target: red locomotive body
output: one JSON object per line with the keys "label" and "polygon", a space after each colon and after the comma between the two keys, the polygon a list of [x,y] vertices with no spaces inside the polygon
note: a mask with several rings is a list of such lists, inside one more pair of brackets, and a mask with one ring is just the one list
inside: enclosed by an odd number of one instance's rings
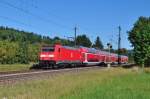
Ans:
{"label": "red locomotive body", "polygon": [[[52,67],[56,65],[64,64],[73,65],[98,65],[102,63],[106,63],[104,64],[111,63],[117,63],[118,59],[118,55],[116,54],[110,53],[103,51],[98,50],[84,47],[75,48],[66,46],[62,46],[62,45],[57,44],[53,46],[44,46],[41,48],[40,57],[40,66],[43,66]],[[126,56],[120,56],[121,63],[127,63],[128,61],[128,57]]]}
{"label": "red locomotive body", "polygon": [[52,66],[59,64],[78,64],[82,63],[82,59],[80,58],[82,58],[80,49],[73,48],[71,47],[63,46],[56,44],[58,45],[50,46],[42,47],[40,55],[40,63],[41,65]]}

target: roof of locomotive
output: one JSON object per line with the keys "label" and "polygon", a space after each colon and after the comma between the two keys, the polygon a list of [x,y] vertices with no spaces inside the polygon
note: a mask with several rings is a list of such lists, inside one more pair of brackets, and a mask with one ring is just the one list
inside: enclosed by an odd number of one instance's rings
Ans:
{"label": "roof of locomotive", "polygon": [[73,50],[78,50],[79,48],[67,46],[63,46],[61,47]]}

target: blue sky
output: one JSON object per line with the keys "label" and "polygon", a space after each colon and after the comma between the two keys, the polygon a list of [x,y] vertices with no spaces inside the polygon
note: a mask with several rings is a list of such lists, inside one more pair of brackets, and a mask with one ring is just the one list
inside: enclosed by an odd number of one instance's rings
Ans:
{"label": "blue sky", "polygon": [[64,38],[72,36],[74,36],[74,29],[73,31],[74,25],[78,27],[77,35],[86,34],[93,41],[95,40],[96,36],[100,36],[101,39],[104,45],[106,45],[106,43],[111,41],[114,48],[117,48],[117,44],[118,26],[120,25],[122,28],[122,35],[121,33],[122,40],[121,44],[122,43],[121,47],[131,49],[131,45],[128,40],[127,33],[133,26],[134,22],[138,19],[139,16],[150,16],[150,0],[1,0],[0,3],[0,25],[7,26],[22,30],[33,32],[40,34],[45,35],[52,37],[57,36]]}

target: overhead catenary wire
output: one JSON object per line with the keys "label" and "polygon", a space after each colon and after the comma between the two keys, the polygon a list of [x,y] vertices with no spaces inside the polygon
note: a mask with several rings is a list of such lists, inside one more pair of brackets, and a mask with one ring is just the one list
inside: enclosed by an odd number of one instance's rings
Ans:
{"label": "overhead catenary wire", "polygon": [[16,6],[15,5],[8,2],[1,0],[3,1],[0,1],[1,4],[4,4],[15,9],[17,9],[17,10],[29,15],[34,17],[40,20],[41,21],[51,24],[55,25],[59,27],[67,29],[72,29],[66,26],[55,22],[49,19],[43,17],[35,14],[31,12],[20,7]]}
{"label": "overhead catenary wire", "polygon": [[[1,2],[0,3],[6,5],[15,9],[26,14],[36,18],[37,20],[38,18],[40,22],[41,21],[51,24],[52,24],[56,26],[64,29],[64,28],[68,30],[74,30],[68,26],[60,24],[52,20],[51,20],[48,18],[43,17],[32,12],[26,9],[16,6],[16,5],[3,0],[1,0]],[[30,4],[31,6],[32,7],[39,10],[39,8],[42,12],[43,11],[47,13],[47,11],[49,15],[50,13],[52,17],[53,16],[58,19],[61,20],[69,21],[70,20],[65,20],[65,18],[60,17],[62,16],[55,15],[54,13],[44,10],[46,9],[41,8],[37,5],[35,5],[32,1],[32,4]],[[84,31],[85,31],[86,34],[90,33],[86,31],[89,30],[86,26],[86,28],[80,25],[80,29]]]}
{"label": "overhead catenary wire", "polygon": [[[73,23],[71,21],[67,20],[68,18],[56,15],[56,13],[55,15],[51,9],[48,9],[48,12],[47,10],[43,8],[38,6],[38,5],[33,3],[33,1],[36,2],[34,1],[36,0],[32,0],[31,5],[30,3],[31,7],[32,7],[39,10],[44,11],[46,13],[51,15],[52,16],[53,16],[59,20],[65,20],[66,23],[67,21]],[[88,32],[90,29],[84,26],[80,25],[79,26],[75,25],[78,27],[80,27],[80,29],[84,31],[88,34]],[[51,11],[50,12],[50,10],[51,10]]]}
{"label": "overhead catenary wire", "polygon": [[7,20],[12,21],[16,23],[21,24],[26,26],[30,26],[31,28],[32,25],[27,24],[14,19],[4,16],[0,16],[0,18]]}
{"label": "overhead catenary wire", "polygon": [[[53,12],[50,8],[49,8],[47,11],[45,7],[45,9],[42,7],[40,7],[36,4],[34,3],[37,1],[33,0],[31,1],[33,2],[28,3],[31,7],[36,9],[40,10],[49,15],[49,13],[52,17],[53,16],[59,20],[65,20],[65,22],[69,22],[73,23],[69,20],[68,19],[68,18],[60,16],[59,16],[54,13]],[[92,36],[89,35],[88,34],[90,30],[90,29],[84,26],[80,25],[77,26],[78,25],[74,25],[76,26],[79,28],[81,28],[79,29],[83,31],[82,34],[86,34],[87,35],[90,37]],[[81,34],[79,31],[78,29],[78,33],[80,33]],[[74,29],[75,28],[71,29],[74,30]],[[92,40],[93,42],[93,37]],[[92,31],[92,33],[93,33],[93,32]],[[96,35],[97,35],[97,34],[96,33]]]}
{"label": "overhead catenary wire", "polygon": [[35,29],[39,31],[39,29],[32,25],[19,21],[15,19],[10,18],[5,16],[1,16],[0,14],[0,18],[3,19],[14,22],[15,23],[23,25],[29,27],[33,27],[31,28]]}

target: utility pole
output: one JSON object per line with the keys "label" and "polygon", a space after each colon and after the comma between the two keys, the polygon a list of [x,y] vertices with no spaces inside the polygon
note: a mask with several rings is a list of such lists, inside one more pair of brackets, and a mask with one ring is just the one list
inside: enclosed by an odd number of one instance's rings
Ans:
{"label": "utility pole", "polygon": [[121,44],[121,27],[119,25],[118,29],[119,29],[118,42],[118,64],[120,64],[120,56]]}
{"label": "utility pole", "polygon": [[75,26],[74,30],[75,34],[74,36],[75,36],[74,38],[75,48],[77,44],[76,43],[76,39],[77,27]]}

